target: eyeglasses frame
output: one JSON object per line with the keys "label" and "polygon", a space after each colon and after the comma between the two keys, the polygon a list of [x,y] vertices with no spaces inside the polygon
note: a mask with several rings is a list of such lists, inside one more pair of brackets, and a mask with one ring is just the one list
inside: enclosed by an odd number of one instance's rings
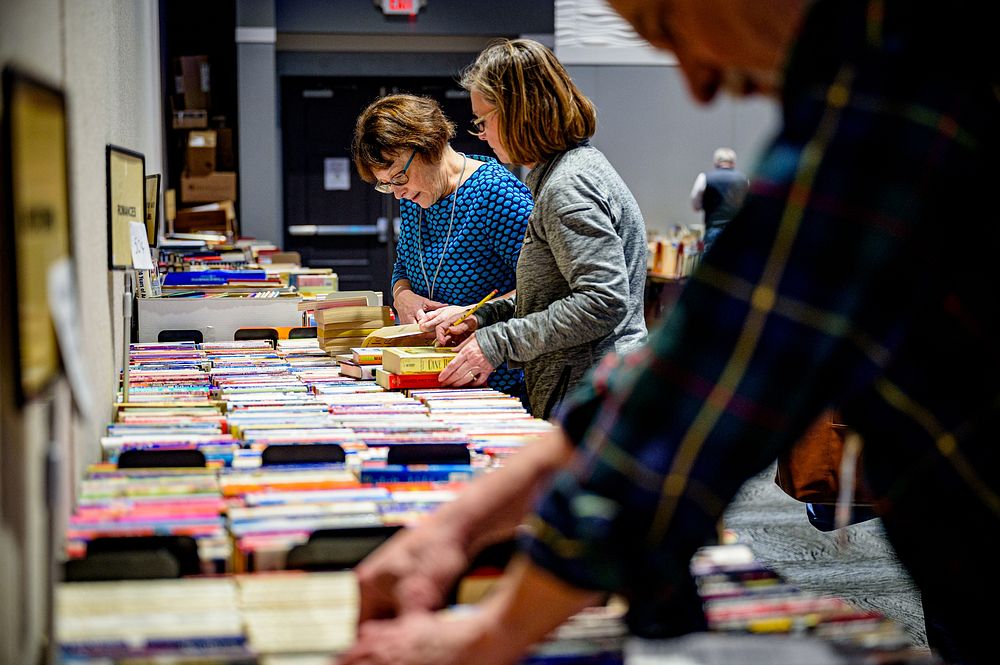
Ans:
{"label": "eyeglasses frame", "polygon": [[472,135],[476,137],[481,137],[485,132],[484,126],[486,121],[499,110],[499,107],[495,107],[482,116],[474,117],[472,118],[471,123],[477,129],[473,130],[466,130]]}
{"label": "eyeglasses frame", "polygon": [[374,184],[374,189],[380,193],[387,194],[392,193],[394,186],[402,186],[408,183],[408,177],[406,173],[412,162],[418,150],[414,149],[401,171],[386,182],[379,181]]}

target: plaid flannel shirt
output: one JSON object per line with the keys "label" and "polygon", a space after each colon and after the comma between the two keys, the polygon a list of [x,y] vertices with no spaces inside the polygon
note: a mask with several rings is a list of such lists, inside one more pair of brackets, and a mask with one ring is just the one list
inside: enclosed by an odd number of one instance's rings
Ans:
{"label": "plaid flannel shirt", "polygon": [[961,566],[990,567],[989,581],[961,589],[966,600],[978,593],[993,607],[997,586],[992,553],[958,545],[972,537],[996,540],[1000,511],[997,434],[1000,430],[1000,277],[1000,215],[994,202],[1000,114],[997,56],[971,34],[985,10],[969,2],[942,11],[917,2],[822,0],[812,7],[787,67],[783,97],[783,126],[758,165],[746,204],[690,279],[676,307],[639,352],[602,361],[561,411],[561,424],[579,449],[572,468],[559,474],[536,508],[523,544],[537,564],[576,586],[625,592],[635,607],[654,604],[668,614],[679,589],[690,588],[689,557],[712,536],[724,509],[746,479],[764,469],[804,431],[825,406],[836,405],[865,442],[866,478],[879,495],[878,508],[896,550],[926,594],[937,594],[947,604]]}

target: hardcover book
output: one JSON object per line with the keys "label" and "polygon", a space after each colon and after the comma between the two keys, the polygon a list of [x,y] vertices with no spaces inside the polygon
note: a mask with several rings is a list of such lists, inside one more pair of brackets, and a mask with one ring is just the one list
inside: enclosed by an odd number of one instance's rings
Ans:
{"label": "hardcover book", "polygon": [[378,369],[375,373],[375,379],[377,384],[389,390],[395,390],[415,388],[422,388],[441,387],[438,377],[439,372],[416,374],[393,374],[382,369]]}
{"label": "hardcover book", "polygon": [[455,357],[455,349],[443,347],[439,348],[430,346],[408,347],[392,347],[384,349],[382,363],[384,370],[396,374],[415,374],[441,372]]}

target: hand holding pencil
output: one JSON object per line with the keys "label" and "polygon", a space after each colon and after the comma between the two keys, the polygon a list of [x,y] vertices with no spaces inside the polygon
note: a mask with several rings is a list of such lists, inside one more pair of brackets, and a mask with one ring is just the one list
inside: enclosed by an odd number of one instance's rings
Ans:
{"label": "hand holding pencil", "polygon": [[450,341],[454,341],[477,328],[476,319],[471,316],[483,305],[490,300],[499,292],[495,289],[470,308],[454,306],[448,306],[432,312],[428,312],[424,317],[418,319],[421,329],[428,332],[436,331],[436,346],[444,345]]}
{"label": "hand holding pencil", "polygon": [[473,314],[483,305],[495,296],[498,292],[498,290],[494,289],[482,299],[452,323],[450,327],[455,327],[464,321]]}

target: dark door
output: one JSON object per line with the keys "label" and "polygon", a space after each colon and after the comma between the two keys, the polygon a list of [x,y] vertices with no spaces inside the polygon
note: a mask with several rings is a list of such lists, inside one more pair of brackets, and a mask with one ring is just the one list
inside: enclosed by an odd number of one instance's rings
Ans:
{"label": "dark door", "polygon": [[357,77],[282,77],[282,124],[284,179],[284,247],[301,253],[304,266],[331,268],[337,273],[341,290],[369,289],[383,292],[385,304],[392,304],[389,286],[394,258],[395,231],[399,214],[398,204],[392,195],[379,194],[359,177],[351,162],[350,147],[356,118],[366,105],[378,97],[395,92],[405,92],[433,97],[441,103],[446,114],[458,127],[458,134],[452,145],[458,151],[494,156],[487,144],[468,134],[472,113],[467,93],[448,77],[411,78]]}

